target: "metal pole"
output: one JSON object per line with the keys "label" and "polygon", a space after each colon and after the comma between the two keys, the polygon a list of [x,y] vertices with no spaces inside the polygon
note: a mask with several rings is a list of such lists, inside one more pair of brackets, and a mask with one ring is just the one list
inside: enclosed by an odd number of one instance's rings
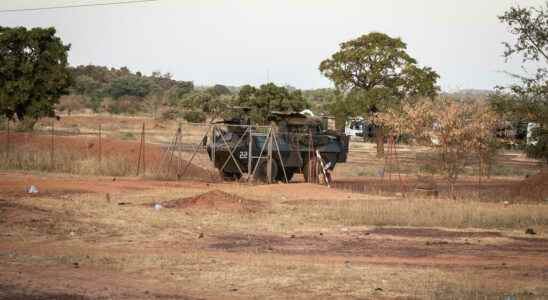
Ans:
{"label": "metal pole", "polygon": [[273,137],[274,144],[275,144],[278,155],[278,157],[280,160],[281,167],[284,175],[285,181],[285,183],[288,183],[288,180],[287,175],[283,161],[283,159],[281,155],[281,153],[278,142],[276,136],[276,134],[274,134]]}
{"label": "metal pole", "polygon": [[146,157],[145,153],[146,145],[146,138],[145,133],[146,135],[145,126],[145,122],[143,122],[143,174],[147,173],[146,172]]}
{"label": "metal pole", "polygon": [[216,161],[215,161],[216,143],[215,137],[216,135],[216,125],[214,125],[212,129],[212,137],[211,158],[213,163],[214,169],[215,167]]}
{"label": "metal pole", "polygon": [[268,183],[272,183],[272,130],[270,130],[268,136],[267,143],[268,141],[268,151],[267,172],[267,177]]}
{"label": "metal pole", "polygon": [[52,120],[51,133],[51,150],[50,152],[51,156],[50,160],[51,164],[51,168],[53,171],[54,167],[54,122],[56,121]]}
{"label": "metal pole", "polygon": [[101,170],[102,158],[102,136],[101,138],[102,132],[102,128],[101,124],[99,124],[98,135],[98,153],[99,167]]}
{"label": "metal pole", "polygon": [[10,153],[10,123],[8,118],[7,120],[7,135],[6,152],[6,161],[9,161]]}
{"label": "metal pole", "polygon": [[[137,165],[136,176],[139,176],[140,172],[141,160],[143,149],[143,131],[141,133],[140,146],[139,144],[138,160]],[[144,130],[144,124],[143,126],[143,130]]]}
{"label": "metal pole", "polygon": [[252,150],[252,144],[253,134],[251,126],[249,128],[249,133],[248,154],[248,170],[247,168],[248,176],[248,182],[252,173],[252,156],[253,158]]}

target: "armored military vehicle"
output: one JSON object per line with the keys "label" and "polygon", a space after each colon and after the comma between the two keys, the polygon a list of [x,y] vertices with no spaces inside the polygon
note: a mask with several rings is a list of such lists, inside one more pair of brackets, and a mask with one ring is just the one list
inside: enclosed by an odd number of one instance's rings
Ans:
{"label": "armored military vehicle", "polygon": [[272,152],[271,177],[274,181],[290,181],[294,174],[302,172],[307,182],[315,182],[322,167],[326,171],[333,170],[337,163],[346,162],[349,142],[349,138],[343,133],[327,130],[325,122],[319,117],[314,117],[295,112],[273,112],[270,117],[273,125],[272,142],[268,144],[268,128],[256,126],[250,126],[246,116],[223,121],[221,126],[215,126],[212,141],[208,144],[207,149],[210,158],[224,179],[239,179],[244,173],[253,173],[256,180],[267,181],[268,156],[267,156],[269,144]]}

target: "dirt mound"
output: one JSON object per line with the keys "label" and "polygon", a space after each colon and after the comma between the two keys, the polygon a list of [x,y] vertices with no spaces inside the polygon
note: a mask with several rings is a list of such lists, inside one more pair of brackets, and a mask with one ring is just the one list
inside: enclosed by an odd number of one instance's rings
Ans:
{"label": "dirt mound", "polygon": [[183,209],[192,208],[213,210],[230,211],[256,212],[264,206],[260,201],[250,200],[218,190],[213,190],[197,196],[163,202],[162,205],[167,208],[172,208]]}
{"label": "dirt mound", "polygon": [[548,198],[548,168],[545,167],[537,174],[529,177],[522,181],[515,184],[512,190],[512,194],[517,197],[529,200],[540,201],[546,201]]}

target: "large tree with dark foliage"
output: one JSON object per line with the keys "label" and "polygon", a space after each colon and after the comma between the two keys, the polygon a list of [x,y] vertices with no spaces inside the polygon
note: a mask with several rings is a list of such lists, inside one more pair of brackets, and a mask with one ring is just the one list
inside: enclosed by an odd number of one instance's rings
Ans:
{"label": "large tree with dark foliage", "polygon": [[60,38],[56,36],[56,30],[52,28],[39,28],[27,29],[23,27],[12,28],[0,27],[0,114],[10,119],[16,118],[20,120],[27,119],[31,127],[37,118],[44,116],[54,116],[54,106],[62,95],[68,94],[71,83],[71,77],[67,67],[67,54],[71,45],[64,45]]}
{"label": "large tree with dark foliage", "polygon": [[514,56],[520,57],[525,65],[535,68],[534,72],[529,72],[529,75],[519,74],[509,74],[518,80],[518,83],[499,89],[498,93],[492,97],[492,103],[495,109],[506,114],[526,121],[536,123],[540,126],[533,131],[534,138],[538,141],[528,146],[528,153],[535,157],[542,157],[548,161],[548,39],[548,0],[543,7],[523,8],[518,6],[512,7],[501,16],[499,16],[499,20],[506,25],[515,38],[512,43],[504,42],[505,48],[504,56],[508,59]]}
{"label": "large tree with dark foliage", "polygon": [[258,88],[248,85],[243,86],[240,90],[236,103],[237,105],[251,108],[250,115],[252,121],[259,124],[265,124],[268,122],[268,118],[273,111],[297,111],[297,112],[309,107],[309,105],[299,89],[290,93],[287,88],[278,86],[273,83],[263,84]]}
{"label": "large tree with dark foliage", "polygon": [[[332,80],[337,88],[345,92],[353,91],[354,98],[352,102],[354,111],[359,114],[366,115],[372,111],[382,111],[400,104],[403,99],[419,96],[436,97],[438,90],[436,83],[439,75],[429,67],[419,67],[416,60],[406,52],[407,45],[399,38],[393,38],[383,33],[373,32],[340,44],[340,49],[329,58],[321,62],[319,69],[326,77]],[[379,134],[377,141],[377,151],[380,156],[383,152],[384,135]],[[379,129],[377,133],[383,133]]]}

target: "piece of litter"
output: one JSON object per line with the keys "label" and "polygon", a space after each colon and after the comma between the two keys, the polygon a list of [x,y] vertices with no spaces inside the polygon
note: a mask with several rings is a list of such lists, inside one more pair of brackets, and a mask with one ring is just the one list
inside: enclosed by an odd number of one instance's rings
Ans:
{"label": "piece of litter", "polygon": [[36,186],[35,185],[31,185],[28,191],[29,194],[37,194],[38,192],[38,190]]}
{"label": "piece of litter", "polygon": [[156,210],[160,210],[162,207],[162,205],[157,203],[154,205],[154,209]]}

